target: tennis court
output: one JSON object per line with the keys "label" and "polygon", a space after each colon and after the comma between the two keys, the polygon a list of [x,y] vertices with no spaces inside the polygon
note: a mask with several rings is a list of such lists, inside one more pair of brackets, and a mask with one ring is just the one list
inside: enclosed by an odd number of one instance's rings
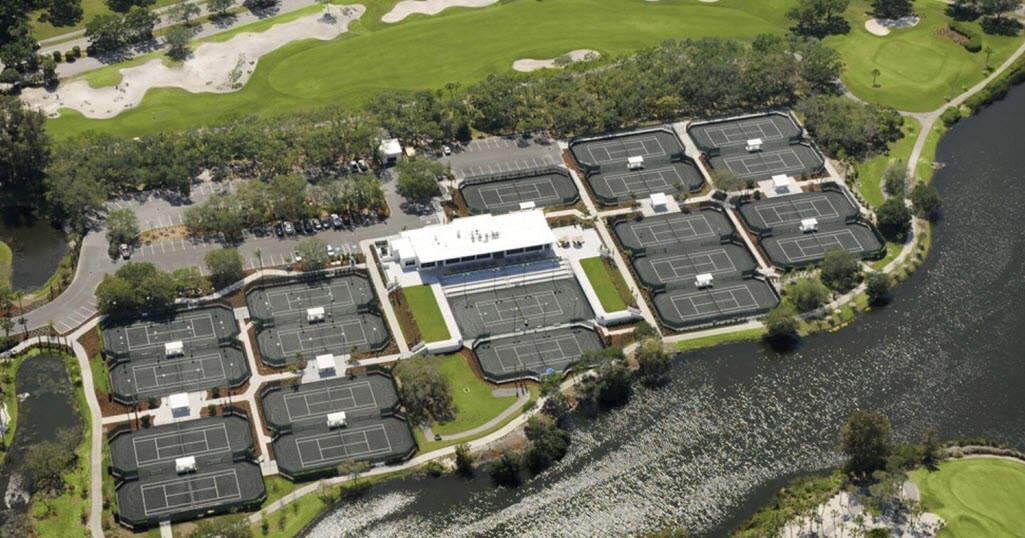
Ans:
{"label": "tennis court", "polygon": [[136,430],[117,436],[110,441],[110,448],[112,467],[121,473],[130,473],[144,469],[148,475],[163,473],[175,473],[175,462],[178,458],[193,456],[201,463],[231,462],[233,453],[244,451],[254,446],[248,421],[239,416],[228,415],[220,417],[210,417]]}
{"label": "tennis court", "polygon": [[686,213],[675,213],[623,221],[614,225],[614,232],[625,249],[636,251],[657,247],[664,247],[684,242],[697,241],[719,242],[720,237],[734,233],[734,228],[726,216],[720,211],[712,209],[703,209]]}
{"label": "tennis court", "polygon": [[238,325],[230,309],[222,306],[209,306],[202,308],[187,310],[181,310],[136,317],[121,317],[104,323],[102,332],[105,348],[116,355],[138,358],[164,356],[165,352],[165,344],[180,341],[187,352],[191,350],[217,347],[219,340],[231,338],[239,333]]}
{"label": "tennis court", "polygon": [[691,160],[687,159],[682,161],[674,162],[665,161],[654,163],[643,169],[630,171],[625,167],[610,167],[599,172],[592,172],[587,177],[587,182],[600,202],[610,204],[623,202],[655,193],[672,194],[678,192],[694,192],[701,189],[704,180],[696,166]]}
{"label": "tennis court", "polygon": [[489,213],[496,214],[518,210],[521,203],[533,203],[537,207],[549,207],[574,204],[579,198],[579,194],[573,181],[565,171],[555,170],[541,174],[490,181],[476,182],[472,179],[464,181],[460,189],[467,206],[472,213]]}
{"label": "tennis court", "polygon": [[155,526],[161,521],[180,521],[214,513],[220,513],[252,507],[260,502],[266,494],[259,466],[251,463],[241,462],[181,475],[170,474],[161,479],[151,479],[125,482],[117,491],[119,517],[122,522],[133,527]]}
{"label": "tennis court", "polygon": [[161,397],[180,392],[193,392],[219,387],[223,388],[239,386],[249,377],[250,372],[243,352],[235,342],[232,346],[199,350],[179,357],[170,358],[155,356],[119,362],[110,367],[112,394],[117,401],[129,404],[152,397]]}
{"label": "tennis court", "polygon": [[774,234],[785,228],[797,230],[804,219],[816,219],[819,225],[841,223],[858,216],[858,208],[841,192],[834,190],[824,190],[820,192],[806,192],[798,194],[764,199],[739,205],[739,213],[751,229],[760,232],[772,230]]}
{"label": "tennis court", "polygon": [[337,356],[350,354],[355,352],[379,349],[388,343],[390,336],[381,317],[373,312],[353,314],[337,315],[325,321],[312,325],[306,324],[304,320],[286,325],[276,325],[261,329],[257,334],[257,344],[264,362],[277,366],[296,361],[299,354],[306,360],[312,360],[318,355],[330,353]]}
{"label": "tennis court", "polygon": [[757,263],[746,247],[732,242],[715,245],[683,245],[675,252],[649,257],[640,257],[633,260],[634,267],[640,280],[649,290],[665,287],[694,286],[696,276],[702,274],[711,274],[715,278],[720,280],[728,277],[739,278],[757,268]]}
{"label": "tennis court", "polygon": [[593,313],[578,283],[572,278],[563,278],[557,280],[483,292],[448,297],[454,315],[464,337],[475,338],[486,334],[495,335],[548,326],[553,326],[593,318]]}
{"label": "tennis court", "polygon": [[744,279],[730,281],[712,288],[697,290],[693,287],[680,287],[654,296],[653,303],[666,325],[676,330],[718,322],[734,321],[766,312],[780,302],[769,284],[759,279]]}
{"label": "tennis court", "polygon": [[732,148],[745,149],[750,140],[759,139],[765,144],[787,145],[789,140],[801,135],[803,130],[789,114],[778,112],[771,113],[743,118],[716,120],[708,122],[695,122],[688,127],[688,133],[698,146],[704,151],[715,149]]}
{"label": "tennis court", "polygon": [[595,165],[605,165],[620,162],[625,162],[631,157],[642,157],[646,159],[665,157],[673,153],[682,151],[682,147],[672,134],[662,130],[645,133],[631,134],[603,139],[580,142],[573,151],[574,156],[584,163]]}
{"label": "tennis court", "polygon": [[334,378],[271,391],[262,396],[262,405],[268,425],[276,429],[312,422],[320,423],[329,414],[342,411],[350,418],[369,417],[378,417],[384,412],[397,408],[399,403],[397,391],[390,377],[376,373],[367,375]]}
{"label": "tennis court", "polygon": [[741,147],[742,154],[733,149],[708,157],[708,163],[713,170],[728,170],[740,178],[746,180],[759,181],[766,180],[778,175],[797,177],[815,174],[822,171],[824,166],[824,158],[819,151],[806,142],[772,148],[766,147],[760,151],[746,152]]}
{"label": "tennis court", "polygon": [[368,279],[363,274],[354,274],[340,277],[316,279],[275,285],[271,283],[260,285],[246,294],[246,303],[254,319],[271,320],[278,325],[290,323],[310,323],[307,319],[307,310],[313,308],[324,308],[326,314],[330,315],[356,312],[359,306],[365,305],[375,299]]}
{"label": "tennis court", "polygon": [[329,428],[326,422],[314,424],[277,436],[273,442],[274,454],[282,473],[290,477],[300,476],[307,473],[333,470],[338,464],[348,461],[365,461],[373,463],[396,461],[410,457],[417,446],[406,421],[394,416],[352,419],[347,416],[347,424],[341,427]]}
{"label": "tennis court", "polygon": [[848,224],[836,223],[819,227],[818,231],[807,233],[792,231],[774,235],[760,239],[763,248],[772,263],[781,267],[801,267],[816,263],[824,259],[827,252],[831,250],[847,250],[862,259],[870,258],[881,253],[885,247],[884,242],[875,230],[865,223],[856,222]]}
{"label": "tennis court", "polygon": [[506,382],[514,379],[529,378],[537,379],[548,371],[562,372],[579,360],[585,352],[599,350],[603,348],[600,338],[592,330],[580,327],[557,329],[482,342],[474,347],[474,352],[485,378],[495,382]]}

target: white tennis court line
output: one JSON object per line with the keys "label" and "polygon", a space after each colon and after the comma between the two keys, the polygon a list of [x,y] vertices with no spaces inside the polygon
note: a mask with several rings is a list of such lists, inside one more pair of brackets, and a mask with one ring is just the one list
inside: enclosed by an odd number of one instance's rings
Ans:
{"label": "white tennis court line", "polygon": [[[813,196],[795,201],[789,200],[785,197],[778,202],[766,203],[758,205],[754,208],[764,223],[770,227],[778,227],[784,225],[797,223],[804,219],[811,218],[823,219],[838,218],[841,214],[829,198],[825,196]],[[822,211],[819,206],[819,202],[825,202],[829,207],[829,212]],[[767,215],[771,209],[772,219]]]}
{"label": "white tennis court line", "polygon": [[[180,358],[150,364],[131,366],[131,373],[137,392],[159,388],[166,388],[183,387],[201,381],[228,379],[224,364],[224,360],[219,353],[214,353],[195,357],[190,359]],[[148,372],[152,372],[153,384],[143,383],[140,379],[140,372]],[[203,374],[197,379],[183,379],[186,371],[198,371]],[[176,376],[179,380],[168,382],[161,381],[170,376]],[[212,362],[216,364],[216,368],[211,368],[209,375],[207,371],[207,365]],[[167,371],[171,373],[161,373]]]}
{"label": "white tennis court line", "polygon": [[[545,318],[550,315],[562,315],[564,312],[553,291],[545,291],[528,296],[519,296],[503,299],[503,306],[511,306],[504,309],[500,308],[498,301],[488,301],[475,303],[474,307],[484,326],[492,326],[522,319],[530,319]],[[481,307],[493,307],[498,319],[489,323]],[[524,309],[538,308],[539,312],[535,314],[524,313]],[[545,305],[554,304],[557,310],[545,310]],[[540,298],[550,298],[549,302],[543,304]],[[516,312],[513,316],[506,318],[505,313]],[[529,300],[533,301],[533,304],[521,304],[521,300],[525,302]]]}
{"label": "white tennis court line", "polygon": [[[493,348],[498,357],[503,372],[506,373],[545,365],[545,358],[549,362],[557,362],[584,353],[575,335],[566,335],[559,337],[539,341],[501,345]],[[541,348],[547,347],[551,350],[551,344],[557,345],[559,357],[549,357]],[[512,365],[508,365],[503,358],[503,352],[512,351],[516,357],[516,362]],[[567,354],[563,345],[568,340],[576,349]]]}
{"label": "white tennis court line", "polygon": [[[802,171],[808,169],[798,153],[792,149],[762,152],[743,156],[723,157],[724,162],[730,170],[742,175],[747,175],[761,173],[774,173],[794,171]],[[787,164],[785,157],[790,156],[797,160],[797,164]],[[735,168],[734,164],[743,165],[744,169]]]}
{"label": "white tennis court line", "polygon": [[[684,320],[705,317],[711,314],[720,313],[726,314],[746,310],[759,305],[748,287],[742,285],[699,292],[671,297],[670,301],[677,313],[679,319]],[[680,309],[679,303],[685,300],[690,304],[693,314],[684,315]],[[742,304],[740,299],[749,300],[748,304]],[[711,305],[715,310],[705,308]]]}
{"label": "white tennis court line", "polygon": [[[704,215],[696,215],[676,218],[663,222],[651,224],[641,224],[630,227],[638,244],[646,247],[678,242],[680,240],[696,239],[715,235],[712,226]],[[657,239],[652,243],[646,241],[640,237],[637,230],[645,230]],[[707,229],[707,232],[698,232],[698,228],[695,224],[696,221],[702,221]],[[666,239],[659,239],[660,236],[666,236]]]}
{"label": "white tennis court line", "polygon": [[[320,389],[303,393],[285,395],[284,400],[285,408],[291,423],[305,419],[320,416],[336,410],[358,410],[366,408],[376,408],[378,404],[371,384],[367,381],[357,382],[340,387],[333,387],[328,385]],[[327,403],[339,402],[348,399],[352,401],[352,405],[346,405],[321,413],[313,413],[308,399],[313,396],[326,393],[328,398]],[[357,399],[354,394],[356,388],[365,388],[370,392],[371,402],[367,404],[356,405]],[[289,406],[289,401],[301,399],[306,409],[305,413],[293,415]],[[332,391],[339,392],[348,391],[348,396],[332,396]],[[322,404],[326,402],[318,402]]]}
{"label": "white tennis court line", "polygon": [[[765,118],[757,120],[743,120],[727,127],[710,127],[705,130],[709,138],[716,147],[726,147],[732,145],[745,144],[749,139],[760,138],[764,141],[769,141],[783,138],[783,134],[772,119]],[[712,134],[718,134],[725,142],[717,141]],[[772,129],[765,129],[766,124]]]}
{"label": "white tennis court line", "polygon": [[[607,142],[589,142],[585,147],[591,157],[591,164],[607,164],[637,156],[646,157],[655,157],[668,155],[657,136],[645,136],[643,137],[632,137],[626,140],[617,138]],[[654,151],[649,150],[648,142],[654,142],[658,149]],[[600,157],[595,153],[595,149],[600,150],[599,156],[603,152],[605,157]]]}
{"label": "white tennis court line", "polygon": [[[318,289],[316,294],[312,293],[310,288],[306,287],[302,291],[288,290],[267,291],[265,302],[274,315],[283,315],[301,311],[314,307],[335,305],[340,306],[349,306],[355,303],[350,286],[342,282]],[[275,303],[274,299],[283,296],[288,310],[279,310],[274,307]],[[344,289],[344,294],[339,291]],[[305,300],[308,304],[303,304]]]}
{"label": "white tennis court line", "polygon": [[[483,187],[479,191],[486,208],[490,208],[528,201],[542,202],[548,200],[559,200],[558,191],[551,178],[542,178],[528,181],[517,180],[514,185],[507,185],[487,187]],[[498,197],[498,203],[490,203],[486,194],[492,194]],[[542,186],[549,188],[553,194],[542,194]]]}
{"label": "white tennis court line", "polygon": [[[624,173],[597,176],[605,181],[612,195],[619,196],[632,192],[645,193],[658,189],[672,188],[676,182],[682,182],[683,178],[677,169],[671,166]],[[616,187],[621,184],[621,188]]]}
{"label": "white tennis court line", "polygon": [[[368,342],[366,334],[362,327],[361,320],[347,320],[334,325],[319,325],[313,329],[301,327],[280,330],[277,334],[278,344],[282,351],[288,355],[330,345],[340,337],[340,345],[362,345]],[[284,337],[295,335],[299,345],[298,349],[287,348],[282,344]],[[362,336],[357,339],[349,339],[343,328],[356,326]],[[310,347],[306,347],[305,341],[311,341],[316,339],[318,343],[311,343]],[[326,333],[328,329],[337,330],[337,333],[331,334]],[[315,335],[304,339],[302,335],[307,334]]]}
{"label": "white tennis court line", "polygon": [[[230,452],[230,444],[226,424],[220,424],[205,426],[198,428],[183,429],[182,431],[170,432],[137,438],[133,438],[133,449],[137,466],[141,467],[157,464],[175,459],[181,455],[196,456],[226,452]],[[203,441],[205,448],[198,450],[185,450],[184,446],[196,444],[197,441],[180,442],[184,435],[203,433]],[[216,431],[223,434],[225,442],[223,447],[210,448],[210,432]],[[139,446],[145,444],[152,444],[156,459],[144,459],[139,456]],[[161,456],[161,450],[180,449],[177,454],[166,458]],[[163,439],[178,440],[175,444],[161,447],[159,441]]]}
{"label": "white tennis court line", "polygon": [[[178,478],[142,485],[140,490],[143,506],[143,512],[147,516],[173,512],[181,508],[199,508],[241,498],[241,489],[235,469],[231,469],[203,474],[187,475]],[[146,501],[146,491],[158,489],[162,490],[165,506],[151,509]],[[235,483],[235,493],[228,495],[222,495],[217,484],[217,478],[231,476]],[[196,492],[205,492],[211,490],[215,491],[215,497],[196,504],[195,497]],[[167,494],[168,486],[175,486],[184,484],[189,488],[183,492]],[[192,484],[197,481],[210,479],[212,486],[193,489]],[[187,494],[188,499],[183,502],[171,503],[171,497],[182,497]]]}
{"label": "white tennis court line", "polygon": [[[378,424],[354,429],[341,429],[324,434],[296,439],[297,451],[300,461],[301,467],[305,469],[324,462],[339,461],[350,457],[358,457],[363,458],[378,454],[389,453],[393,450],[386,430],[383,425]],[[388,448],[372,448],[367,432],[380,431]],[[303,447],[314,445],[313,448],[319,456],[310,460],[305,459]],[[324,452],[339,449],[344,449],[344,454],[340,456],[325,457]],[[349,451],[348,446],[364,444],[367,450],[354,453]],[[356,437],[358,433],[363,437],[362,441],[351,442],[347,441],[347,437]],[[325,440],[329,443],[333,441],[340,444],[325,444]]]}
{"label": "white tennis court line", "polygon": [[[738,271],[732,260],[724,249],[719,249],[687,255],[685,254],[655,260],[650,264],[661,282],[672,282],[686,279],[703,273],[716,274],[730,273]],[[672,273],[672,277],[664,277],[659,267],[666,266],[666,271]],[[726,264],[720,265],[716,257],[725,258]],[[678,261],[686,262],[680,266],[676,265]]]}
{"label": "white tennis court line", "polygon": [[[778,243],[781,250],[790,262],[805,261],[811,259],[822,257],[829,248],[835,247],[852,252],[862,252],[866,250],[855,235],[848,228],[832,232],[814,233],[810,236],[800,236],[779,239]],[[857,248],[850,248],[844,245],[841,239],[848,237],[855,242]],[[797,256],[791,256],[786,247],[791,245],[795,246],[802,253]]]}
{"label": "white tennis court line", "polygon": [[[165,343],[179,340],[194,341],[201,341],[216,336],[216,331],[212,314],[208,312],[189,315],[184,319],[178,318],[166,323],[152,323],[140,326],[133,326],[125,328],[124,338],[129,352],[163,346]],[[195,322],[198,320],[208,320],[210,325],[210,334],[201,334],[197,332]],[[145,337],[147,343],[139,345],[133,345],[132,333],[137,335],[140,329]],[[182,324],[182,328],[173,328],[178,324]],[[168,328],[162,329],[165,325]]]}

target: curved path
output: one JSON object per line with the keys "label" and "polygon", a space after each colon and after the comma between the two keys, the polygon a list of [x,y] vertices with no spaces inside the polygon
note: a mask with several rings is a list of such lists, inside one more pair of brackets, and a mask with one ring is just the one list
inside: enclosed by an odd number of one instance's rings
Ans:
{"label": "curved path", "polygon": [[[471,429],[457,433],[440,436],[440,441],[450,441],[468,438],[481,434],[497,426],[503,421],[510,416],[521,409],[528,402],[530,395],[529,391],[521,391],[514,389],[515,393],[510,395],[516,395],[517,399],[514,403],[492,419],[481,425]],[[434,434],[429,425],[420,426],[427,439],[435,439]],[[499,389],[493,392],[505,391],[510,389]]]}

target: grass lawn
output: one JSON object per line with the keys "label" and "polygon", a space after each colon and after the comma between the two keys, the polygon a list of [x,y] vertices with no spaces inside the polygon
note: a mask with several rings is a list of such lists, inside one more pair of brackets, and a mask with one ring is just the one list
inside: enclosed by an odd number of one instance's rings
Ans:
{"label": "grass lawn", "polygon": [[443,441],[427,440],[420,428],[412,428],[414,436],[419,448],[419,453],[424,453],[466,442],[488,435],[500,429],[520,415],[525,411],[533,406],[539,397],[539,390],[536,385],[531,385],[527,387],[530,392],[530,400],[518,411],[508,416],[499,423],[477,435],[457,440]]}
{"label": "grass lawn", "polygon": [[871,263],[871,265],[875,270],[880,271],[888,264],[899,255],[903,247],[903,244],[887,241],[885,245],[886,247],[886,253],[884,257]]}
{"label": "grass lawn", "polygon": [[793,0],[746,1],[741,9],[732,2],[709,4],[694,2],[642,2],[638,0],[564,0],[557,2],[511,2],[480,9],[450,9],[433,17],[415,16],[393,26],[378,22],[393,2],[380,0],[364,2],[369,7],[364,21],[354,25],[350,33],[329,42],[310,40],[292,43],[260,59],[259,67],[243,90],[228,94],[191,94],[183,90],[161,89],[149,92],[141,105],[110,120],[89,120],[74,112],[63,113],[63,117],[49,123],[53,135],[63,137],[91,129],[129,136],[218,124],[252,113],[267,115],[287,113],[329,105],[355,106],[384,89],[434,89],[451,82],[470,84],[492,73],[509,71],[513,61],[525,57],[555,57],[575,48],[593,48],[607,55],[627,53],[669,38],[720,36],[750,39],[758,33],[783,33],[788,24],[783,13]]}
{"label": "grass lawn", "polygon": [[941,516],[946,522],[946,527],[938,534],[942,538],[981,537],[986,536],[1025,537],[1025,472],[1025,463],[987,458],[970,458],[943,462],[935,473],[922,469],[914,470],[910,476],[922,492],[922,503],[924,508]]}
{"label": "grass lawn", "polygon": [[451,337],[431,286],[425,285],[417,286],[404,288],[403,292],[418,328],[425,342],[445,341]]}
{"label": "grass lawn", "polygon": [[935,161],[938,145],[941,139],[947,132],[947,127],[941,122],[937,122],[927,136],[925,141],[917,168],[917,173],[920,178],[926,182],[930,182],[935,171],[930,164]]}
{"label": "grass lawn", "polygon": [[11,273],[13,258],[13,252],[9,245],[1,241],[0,242],[0,286],[8,286]]}
{"label": "grass lawn", "polygon": [[680,352],[693,350],[731,343],[757,340],[763,338],[766,329],[760,328],[742,330],[723,334],[709,336],[676,342],[672,346],[672,350]]}
{"label": "grass lawn", "polygon": [[[910,111],[931,111],[985,78],[985,53],[971,53],[952,41],[936,34],[937,29],[944,27],[951,21],[944,12],[946,4],[933,0],[914,3],[915,10],[923,19],[913,28],[892,31],[887,37],[874,36],[865,29],[864,24],[869,18],[870,2],[866,0],[855,0],[846,13],[852,27],[848,35],[828,37],[825,41],[841,53],[847,68],[842,80],[853,93],[862,98]],[[983,35],[983,46],[992,46],[993,52],[989,62],[993,66],[999,66],[1020,44],[1021,38],[984,35],[976,22],[967,24]],[[877,68],[881,73],[874,87],[872,73]]]}
{"label": "grass lawn", "polygon": [[909,158],[921,128],[920,122],[912,118],[906,118],[903,130],[904,137],[890,145],[887,155],[878,155],[864,161],[857,166],[858,174],[858,188],[867,203],[872,207],[877,207],[884,202],[881,180],[884,172],[891,162],[902,161],[906,163]]}
{"label": "grass lawn", "polygon": [[517,401],[514,396],[497,398],[491,394],[495,387],[478,378],[462,355],[451,355],[437,359],[438,370],[449,383],[456,411],[456,420],[443,424],[432,424],[432,431],[443,435],[459,433],[475,428],[494,418]]}
{"label": "grass lawn", "polygon": [[628,307],[621,297],[608,268],[603,258],[599,257],[591,258],[580,260],[581,265],[589,281],[597,294],[602,306],[606,312],[614,312],[624,310]]}

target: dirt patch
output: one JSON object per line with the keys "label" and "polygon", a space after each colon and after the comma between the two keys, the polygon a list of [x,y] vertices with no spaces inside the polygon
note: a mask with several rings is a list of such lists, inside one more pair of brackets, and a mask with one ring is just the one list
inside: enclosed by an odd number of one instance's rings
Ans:
{"label": "dirt patch", "polygon": [[148,244],[151,242],[189,237],[193,234],[183,225],[170,226],[150,229],[143,232],[138,236],[138,241],[143,244]]}

